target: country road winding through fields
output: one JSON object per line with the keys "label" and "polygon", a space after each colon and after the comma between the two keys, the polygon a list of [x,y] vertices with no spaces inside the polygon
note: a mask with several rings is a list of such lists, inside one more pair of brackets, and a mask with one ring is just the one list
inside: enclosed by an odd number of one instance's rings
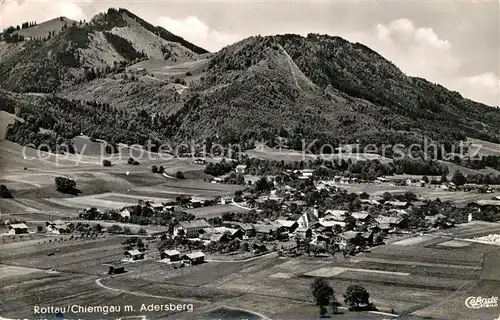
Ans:
{"label": "country road winding through fields", "polygon": [[[195,299],[182,298],[169,296],[163,296],[131,291],[114,288],[109,287],[101,283],[102,278],[95,280],[95,282],[99,287],[104,289],[125,294],[129,294],[137,296],[153,298],[170,300],[179,301],[187,303],[198,303],[205,304],[210,303],[207,301]],[[236,308],[228,307],[230,306],[221,305],[214,309],[223,308],[237,310],[239,310],[257,315],[263,320],[271,320],[271,319],[259,313],[257,313],[251,310]]]}
{"label": "country road winding through fields", "polygon": [[167,296],[154,295],[141,292],[137,292],[125,290],[109,287],[101,283],[102,278],[100,278],[94,281],[100,287],[104,289],[121,293],[128,294],[145,297],[156,298],[161,299],[176,300],[188,303],[201,303],[205,304],[208,302],[201,300],[175,297]]}

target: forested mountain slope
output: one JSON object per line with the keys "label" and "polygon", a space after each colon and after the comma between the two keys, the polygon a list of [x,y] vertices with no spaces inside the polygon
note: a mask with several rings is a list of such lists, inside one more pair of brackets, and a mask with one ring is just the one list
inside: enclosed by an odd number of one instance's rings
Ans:
{"label": "forested mountain slope", "polygon": [[0,92],[11,97],[1,109],[15,109],[17,115],[27,120],[27,124],[17,126],[11,137],[22,144],[26,137],[36,135],[38,127],[46,127],[64,139],[80,133],[116,142],[145,143],[148,138],[157,141],[185,141],[253,144],[255,140],[264,140],[275,145],[278,136],[284,138],[290,148],[302,149],[304,144],[317,140],[316,146],[327,143],[335,146],[342,143],[381,144],[423,144],[425,139],[438,143],[451,152],[451,144],[469,137],[495,142],[500,142],[500,110],[464,98],[458,93],[419,78],[407,76],[392,63],[371,49],[359,43],[351,43],[339,37],[312,34],[304,37],[298,35],[258,36],[248,38],[224,48],[213,55],[160,27],[155,27],[125,9],[110,9],[105,13],[97,15],[88,23],[75,22],[43,40],[23,40],[16,43],[2,43],[0,65],[0,89],[17,92],[41,92],[50,94],[40,96],[41,102],[33,104],[27,94],[13,95],[4,90]]}

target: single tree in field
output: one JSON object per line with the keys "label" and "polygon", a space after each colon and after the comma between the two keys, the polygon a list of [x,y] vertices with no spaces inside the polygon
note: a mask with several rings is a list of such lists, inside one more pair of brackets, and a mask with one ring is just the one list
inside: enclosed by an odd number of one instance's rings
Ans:
{"label": "single tree in field", "polygon": [[76,183],[74,180],[64,177],[56,177],[55,180],[56,187],[57,191],[64,193],[72,194],[76,194],[79,192],[76,188]]}
{"label": "single tree in field", "polygon": [[467,181],[466,177],[465,177],[461,171],[457,170],[456,170],[454,174],[453,173],[452,182],[456,184],[454,185],[460,186],[464,185]]}
{"label": "single tree in field", "polygon": [[323,316],[325,315],[327,311],[325,307],[329,305],[332,300],[332,296],[334,296],[334,291],[332,287],[322,278],[317,278],[313,280],[310,286],[312,294],[314,298],[316,304],[320,309],[320,315]]}
{"label": "single tree in field", "polygon": [[382,194],[382,198],[386,201],[388,201],[392,199],[392,194],[389,192],[385,192]]}
{"label": "single tree in field", "polygon": [[329,253],[332,257],[333,259],[335,256],[335,254],[337,250],[336,249],[335,245],[333,244],[332,244],[328,247],[328,251]]}
{"label": "single tree in field", "polygon": [[344,301],[346,305],[348,305],[349,309],[359,309],[360,305],[365,306],[369,306],[369,294],[366,289],[360,286],[356,285],[351,285],[353,286],[348,287],[345,294],[344,295]]}
{"label": "single tree in field", "polygon": [[157,173],[158,171],[158,167],[155,165],[154,164],[151,168],[152,173]]}
{"label": "single tree in field", "polygon": [[179,179],[185,179],[184,175],[181,171],[177,171],[176,174],[176,178]]}
{"label": "single tree in field", "polygon": [[11,193],[6,186],[2,184],[1,186],[0,184],[0,198],[13,198],[12,194]]}
{"label": "single tree in field", "polygon": [[430,180],[429,179],[427,175],[425,175],[422,177],[422,181],[423,181],[427,184],[428,184]]}

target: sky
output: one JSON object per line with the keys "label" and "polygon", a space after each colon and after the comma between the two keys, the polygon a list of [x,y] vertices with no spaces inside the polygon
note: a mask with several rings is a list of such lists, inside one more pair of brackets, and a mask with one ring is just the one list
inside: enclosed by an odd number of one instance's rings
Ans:
{"label": "sky", "polygon": [[360,42],[370,47],[394,63],[408,75],[421,77],[459,92],[465,97],[497,107],[500,99],[500,0],[487,1],[475,0],[465,1],[435,0],[363,1],[336,0],[304,1],[287,0],[264,1],[162,0],[109,1],[89,0],[72,1],[62,0],[0,0],[0,29],[27,21],[41,22],[61,15],[76,20],[89,20],[94,15],[111,7],[126,8],[154,25],[159,25],[195,44],[214,52],[225,46],[252,35],[269,35],[287,33],[301,34],[318,33],[339,36],[353,42]]}

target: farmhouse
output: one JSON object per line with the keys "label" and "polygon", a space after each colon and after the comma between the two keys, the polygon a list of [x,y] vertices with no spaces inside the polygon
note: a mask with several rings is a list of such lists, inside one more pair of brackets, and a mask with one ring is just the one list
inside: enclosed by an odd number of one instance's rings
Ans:
{"label": "farmhouse", "polygon": [[66,223],[61,220],[56,220],[52,222],[48,221],[46,223],[46,231],[49,232],[56,234],[68,233],[70,231],[71,223]]}
{"label": "farmhouse", "polygon": [[194,160],[194,163],[197,164],[204,165],[206,162],[204,159],[198,158]]}
{"label": "farmhouse", "polygon": [[403,216],[397,217],[380,216],[376,218],[375,219],[380,229],[382,229],[381,225],[385,225],[387,224],[392,228],[402,228],[400,229],[406,228],[408,222],[407,218]]}
{"label": "farmhouse", "polygon": [[350,215],[354,218],[359,221],[363,223],[367,222],[371,217],[370,213],[369,213],[366,211],[361,211],[359,212],[354,212]]}
{"label": "farmhouse", "polygon": [[205,228],[200,231],[200,233],[207,234],[224,234],[228,235],[232,239],[237,238],[242,239],[243,237],[243,232],[242,230],[237,228],[219,227],[214,227],[212,228]]}
{"label": "farmhouse", "polygon": [[496,207],[500,208],[500,200],[478,200],[472,203],[471,202],[471,206],[482,207],[488,207],[486,206]]}
{"label": "farmhouse", "polygon": [[183,235],[188,238],[196,238],[198,237],[201,230],[205,228],[209,228],[211,226],[210,225],[207,221],[203,220],[194,220],[192,221],[184,221],[180,222],[174,227],[173,234],[175,236]]}
{"label": "farmhouse", "polygon": [[307,203],[305,201],[301,200],[297,200],[295,201],[285,201],[285,205],[290,208],[291,207],[295,205],[296,206],[300,208],[306,207],[307,205]]}
{"label": "farmhouse", "polygon": [[184,255],[183,258],[184,262],[194,265],[203,263],[205,258],[205,254],[202,252],[196,252],[192,253],[189,253]]}
{"label": "farmhouse", "polygon": [[197,198],[191,198],[187,206],[191,208],[199,208],[203,206],[203,204],[204,200]]}
{"label": "farmhouse", "polygon": [[211,181],[211,183],[222,183],[223,181],[223,179],[219,177],[214,177]]}
{"label": "farmhouse", "polygon": [[418,187],[424,187],[426,185],[425,181],[417,179],[408,179],[406,180],[406,184],[407,186]]}
{"label": "farmhouse", "polygon": [[19,224],[13,224],[9,225],[9,234],[27,234],[28,232],[28,227],[26,224],[22,223],[17,223]]}
{"label": "farmhouse", "polygon": [[[347,215],[347,211],[345,210],[326,210],[325,214],[326,216],[330,216],[336,218],[345,217]],[[342,221],[344,220],[340,220],[338,221]]]}
{"label": "farmhouse", "polygon": [[111,275],[125,273],[125,268],[122,266],[109,266],[109,269],[108,274]]}
{"label": "farmhouse", "polygon": [[246,172],[247,166],[245,165],[240,165],[236,166],[236,170],[235,168],[236,173],[239,173],[244,174]]}
{"label": "farmhouse", "polygon": [[448,217],[442,214],[436,214],[438,215],[431,216],[427,216],[426,215],[425,220],[427,224],[434,228],[447,228],[451,227],[455,224],[452,220],[448,219]]}
{"label": "farmhouse", "polygon": [[303,228],[309,228],[314,227],[314,226],[318,221],[318,217],[310,211],[307,211],[299,217],[297,221],[298,227]]}
{"label": "farmhouse", "polygon": [[255,232],[255,234],[258,235],[268,235],[274,233],[279,227],[275,225],[265,224],[255,224],[253,225]]}
{"label": "farmhouse", "polygon": [[225,225],[231,226],[238,229],[242,231],[243,235],[243,237],[247,238],[255,236],[255,231],[254,227],[250,224],[242,223],[229,223]]}
{"label": "farmhouse", "polygon": [[140,260],[144,259],[144,253],[143,253],[138,250],[134,249],[135,250],[129,250],[125,252],[125,258],[128,260],[133,261]]}
{"label": "farmhouse", "polygon": [[312,237],[312,230],[309,228],[297,228],[295,231],[295,232],[296,237],[303,239]]}
{"label": "farmhouse", "polygon": [[337,225],[341,227],[345,227],[347,222],[334,220],[333,219],[323,218],[318,222],[319,225],[325,228],[330,228],[330,229],[336,226]]}
{"label": "farmhouse", "polygon": [[222,204],[228,204],[233,202],[233,197],[231,196],[225,195],[227,196],[220,196],[220,198],[218,198],[218,199],[221,205]]}
{"label": "farmhouse", "polygon": [[407,208],[412,204],[408,202],[394,201],[388,201],[384,203],[386,204],[384,205],[396,208]]}
{"label": "farmhouse", "polygon": [[369,246],[373,245],[374,231],[367,231],[361,234],[361,235],[363,239],[365,244]]}
{"label": "farmhouse", "polygon": [[351,180],[351,178],[347,177],[343,177],[340,179],[340,183],[343,184],[350,184]]}
{"label": "farmhouse", "polygon": [[276,220],[275,222],[285,230],[285,231],[292,232],[298,227],[298,223],[296,221],[286,220]]}
{"label": "farmhouse", "polygon": [[305,169],[301,170],[301,176],[300,174],[299,179],[307,179],[312,177],[313,175],[314,170],[312,169]]}
{"label": "farmhouse", "polygon": [[362,245],[364,244],[364,240],[362,236],[361,237],[361,233],[353,231],[348,231],[335,236],[333,240],[334,244],[339,246],[339,248],[344,249],[350,244],[357,246]]}
{"label": "farmhouse", "polygon": [[363,199],[359,201],[364,204],[369,204],[374,206],[378,206],[382,204],[379,201],[371,199]]}
{"label": "farmhouse", "polygon": [[163,204],[155,202],[149,202],[149,206],[153,209],[158,211],[162,211],[164,207]]}
{"label": "farmhouse", "polygon": [[130,218],[131,216],[131,212],[128,208],[124,208],[124,209],[120,211],[120,216],[123,218]]}
{"label": "farmhouse", "polygon": [[230,238],[227,234],[221,233],[207,233],[200,236],[200,239],[204,241],[205,244],[212,243],[210,242],[218,243],[222,243],[227,242],[231,239]]}
{"label": "farmhouse", "polygon": [[174,261],[179,261],[180,259],[180,252],[176,250],[164,250],[160,255],[161,259],[168,259],[173,262]]}

